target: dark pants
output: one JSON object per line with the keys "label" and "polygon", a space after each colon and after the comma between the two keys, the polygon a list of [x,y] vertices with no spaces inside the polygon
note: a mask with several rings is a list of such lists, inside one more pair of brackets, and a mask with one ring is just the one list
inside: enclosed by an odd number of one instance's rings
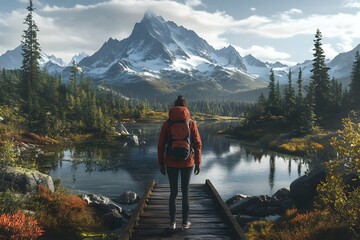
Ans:
{"label": "dark pants", "polygon": [[172,167],[167,166],[167,173],[170,185],[170,193],[169,204],[170,220],[171,222],[175,222],[176,218],[176,200],[178,192],[178,176],[180,171],[181,176],[181,180],[182,202],[182,223],[186,223],[188,221],[189,215],[189,199],[188,195],[189,185],[193,167],[184,168],[180,168]]}

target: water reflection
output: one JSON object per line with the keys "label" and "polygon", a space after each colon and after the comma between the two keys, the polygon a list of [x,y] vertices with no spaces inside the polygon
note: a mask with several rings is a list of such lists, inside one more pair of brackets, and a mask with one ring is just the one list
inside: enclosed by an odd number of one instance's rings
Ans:
{"label": "water reflection", "polygon": [[[147,143],[143,146],[124,146],[124,142],[110,142],[98,141],[77,145],[71,148],[60,151],[55,159],[51,162],[50,173],[54,178],[61,178],[63,184],[77,190],[86,191],[112,196],[117,195],[129,189],[142,193],[150,180],[154,179],[161,183],[167,183],[167,177],[160,174],[156,155],[158,136],[161,124],[137,124],[126,126],[131,133],[141,129],[140,139]],[[204,183],[206,179],[210,179],[224,199],[236,193],[240,193],[252,195],[265,194],[270,194],[282,187],[288,187],[292,181],[303,174],[303,159],[279,155],[259,148],[246,146],[239,141],[226,138],[225,136],[216,134],[218,130],[235,123],[212,123],[210,124],[199,124],[199,129],[203,142],[203,157],[200,175],[192,177],[191,183]]]}

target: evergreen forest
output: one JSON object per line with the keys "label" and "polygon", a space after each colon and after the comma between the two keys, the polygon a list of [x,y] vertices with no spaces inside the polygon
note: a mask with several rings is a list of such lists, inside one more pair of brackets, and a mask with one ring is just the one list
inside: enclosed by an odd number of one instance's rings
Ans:
{"label": "evergreen forest", "polygon": [[[319,143],[319,148],[313,145],[301,152],[312,160],[311,170],[323,167],[326,175],[316,187],[316,197],[311,208],[288,210],[278,221],[256,220],[246,226],[248,239],[359,239],[360,231],[360,136],[360,52],[356,53],[352,68],[351,82],[349,86],[343,86],[341,82],[329,75],[322,43],[322,32],[318,29],[315,33],[311,74],[310,81],[304,81],[301,69],[290,69],[287,74],[288,83],[281,87],[272,69],[269,73],[269,82],[267,92],[261,94],[256,102],[245,102],[234,100],[188,100],[190,110],[193,116],[200,114],[231,116],[240,119],[237,127],[231,129],[227,133],[233,137],[267,147],[275,143],[285,148],[292,139],[308,141],[308,136],[325,136],[326,142]],[[123,121],[131,122],[144,119],[150,111],[159,116],[158,121],[167,116],[167,111],[174,101],[166,102],[160,99],[142,100],[122,95],[112,86],[108,86],[105,81],[97,85],[94,80],[85,76],[77,63],[71,63],[69,80],[64,81],[61,75],[50,74],[39,66],[41,47],[38,40],[39,31],[33,16],[34,10],[33,1],[29,0],[28,13],[24,21],[25,29],[21,37],[22,54],[23,58],[21,69],[13,70],[0,69],[0,171],[21,167],[37,169],[35,156],[22,156],[16,145],[17,134],[31,133],[56,139],[75,134],[95,134],[104,138],[110,135],[115,127]],[[54,192],[41,186],[35,192],[25,196],[18,193],[13,189],[3,190],[0,184],[0,239],[42,239],[41,236],[54,237],[58,235],[69,237],[68,239],[82,239],[84,233],[89,234],[94,231],[100,232],[95,239],[117,239],[117,234],[111,233],[102,224],[96,211],[77,195],[72,193],[62,186],[60,181],[56,181]],[[269,131],[275,135],[268,137]]]}

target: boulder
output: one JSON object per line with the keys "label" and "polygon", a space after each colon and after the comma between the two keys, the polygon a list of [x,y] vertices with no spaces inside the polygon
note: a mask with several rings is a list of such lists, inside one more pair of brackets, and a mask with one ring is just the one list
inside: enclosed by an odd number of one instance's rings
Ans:
{"label": "boulder", "polygon": [[261,196],[248,197],[233,204],[229,206],[229,210],[234,214],[238,214],[240,213],[253,215],[254,209],[257,211],[256,209],[262,207],[267,207],[269,204],[271,197],[267,195],[259,195]]}
{"label": "boulder", "polygon": [[247,197],[247,198],[241,200],[234,203],[228,207],[232,214],[238,214],[242,212],[249,206],[252,204],[251,201],[252,198],[251,197]]}
{"label": "boulder", "polygon": [[325,180],[326,172],[324,168],[321,168],[314,171],[307,175],[304,175],[293,181],[290,186],[290,196],[295,202],[298,208],[303,209],[305,209],[311,207],[315,196],[316,196],[317,191],[316,190],[317,186],[320,182]]}
{"label": "boulder", "polygon": [[269,215],[270,215],[270,211],[269,213],[268,207],[260,205],[251,205],[250,207],[246,209],[246,214],[251,215],[249,216],[261,217],[265,217]]}
{"label": "boulder", "polygon": [[127,139],[129,143],[137,146],[139,145],[139,140],[137,135],[129,135],[127,136],[126,137],[126,141]]}
{"label": "boulder", "polygon": [[227,200],[226,200],[225,204],[226,203],[228,207],[237,202],[246,198],[247,196],[248,198],[248,196],[241,194],[237,194],[233,196]]}
{"label": "boulder", "polygon": [[125,221],[124,220],[120,213],[116,212],[110,212],[106,214],[102,216],[102,218],[105,225],[111,228],[121,227]]}
{"label": "boulder", "polygon": [[274,198],[280,200],[284,200],[288,198],[289,198],[290,194],[290,190],[286,188],[282,188],[280,189],[271,196]]}
{"label": "boulder", "polygon": [[108,198],[104,196],[100,195],[93,194],[89,193],[91,194],[83,195],[79,196],[89,204],[89,206],[93,207],[98,210],[105,214],[113,212],[120,213],[118,214],[122,213],[122,208],[113,202]]}
{"label": "boulder", "polygon": [[131,204],[135,203],[139,201],[139,198],[135,192],[129,191],[127,191],[125,192],[119,196],[118,201],[119,203],[124,204]]}
{"label": "boulder", "polygon": [[52,192],[54,192],[54,186],[53,179],[48,175],[40,172],[36,170],[27,169],[18,167],[2,166],[0,169],[0,187],[2,191],[7,189],[11,189],[23,193],[38,191],[37,190],[39,186],[44,186],[48,188]]}
{"label": "boulder", "polygon": [[284,211],[296,208],[296,205],[293,199],[289,198],[285,200],[284,200],[281,205],[281,206]]}
{"label": "boulder", "polygon": [[79,196],[88,203],[90,207],[92,207],[97,210],[97,212],[101,217],[104,223],[107,227],[114,228],[121,227],[125,221],[124,220],[124,216],[127,217],[127,215],[123,213],[123,211],[121,207],[116,204],[108,198],[104,196],[90,193],[91,194],[83,194]]}

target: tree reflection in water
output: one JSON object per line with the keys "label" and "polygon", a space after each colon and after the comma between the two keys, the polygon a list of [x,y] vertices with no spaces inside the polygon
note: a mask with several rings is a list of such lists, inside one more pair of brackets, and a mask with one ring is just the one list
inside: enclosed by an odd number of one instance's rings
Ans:
{"label": "tree reflection in water", "polygon": [[[98,140],[76,145],[67,149],[60,149],[56,157],[50,160],[51,166],[47,169],[54,178],[60,177],[64,185],[80,190],[96,192],[102,194],[112,193],[110,186],[118,189],[142,191],[150,180],[154,179],[158,182],[167,183],[167,178],[160,174],[157,162],[157,146],[158,136],[161,124],[136,124],[126,126],[130,133],[142,129],[138,139],[147,143],[141,146],[132,146],[123,142]],[[273,192],[274,188],[288,187],[291,181],[303,174],[302,166],[304,161],[299,158],[282,155],[256,147],[245,145],[238,140],[230,139],[223,135],[215,134],[219,129],[223,129],[234,123],[199,123],[199,129],[203,143],[203,158],[200,175],[192,177],[192,182],[204,182],[205,178],[211,180],[222,196],[227,196],[239,192],[246,194],[254,194],[258,193],[265,194]],[[293,174],[292,170],[297,170],[297,174]],[[263,184],[268,181],[268,186]],[[292,168],[297,165],[297,169]]]}

